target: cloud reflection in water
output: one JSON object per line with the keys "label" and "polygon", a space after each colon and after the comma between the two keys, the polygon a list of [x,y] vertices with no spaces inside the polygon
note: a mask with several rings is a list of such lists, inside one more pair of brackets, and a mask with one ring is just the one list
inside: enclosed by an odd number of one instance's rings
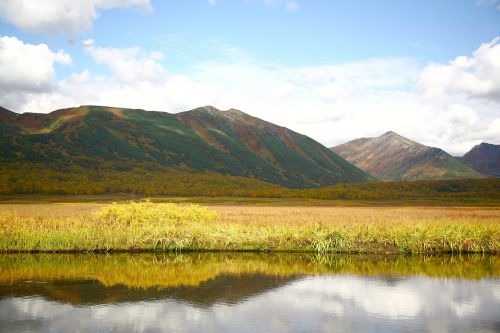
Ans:
{"label": "cloud reflection in water", "polygon": [[11,332],[91,332],[109,331],[116,332],[295,332],[374,332],[378,331],[445,332],[498,332],[500,328],[500,281],[496,279],[468,280],[421,277],[399,278],[381,278],[339,275],[301,278],[275,289],[271,289],[233,304],[217,303],[206,307],[194,305],[183,299],[172,297],[151,301],[139,301],[98,305],[73,305],[52,301],[42,297],[8,297],[0,301],[0,331]]}

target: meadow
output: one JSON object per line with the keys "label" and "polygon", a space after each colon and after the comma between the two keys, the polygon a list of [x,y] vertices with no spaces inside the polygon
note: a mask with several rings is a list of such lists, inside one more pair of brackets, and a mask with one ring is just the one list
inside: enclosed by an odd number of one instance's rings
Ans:
{"label": "meadow", "polygon": [[106,204],[81,203],[59,204],[0,204],[0,252],[106,252],[129,251],[171,251],[176,252],[199,251],[275,251],[333,253],[489,253],[500,253],[500,207],[398,207],[376,206],[368,207],[233,205],[203,205],[184,203],[156,203],[147,201]]}

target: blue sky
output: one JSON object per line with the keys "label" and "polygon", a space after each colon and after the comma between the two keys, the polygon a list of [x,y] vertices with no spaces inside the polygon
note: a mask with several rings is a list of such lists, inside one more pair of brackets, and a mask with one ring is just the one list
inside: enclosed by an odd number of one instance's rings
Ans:
{"label": "blue sky", "polygon": [[500,0],[353,0],[175,0],[169,1],[135,0],[5,0],[0,5],[0,37],[4,38],[0,53],[0,87],[6,87],[0,95],[0,104],[19,112],[47,112],[58,108],[86,104],[103,104],[177,112],[209,103],[223,109],[233,107],[307,134],[328,146],[359,136],[372,136],[391,130],[428,144],[442,147],[453,153],[460,154],[481,141],[500,142],[500,60],[496,60],[500,47],[496,38],[500,35]]}
{"label": "blue sky", "polygon": [[[164,52],[166,56],[165,62],[172,71],[181,72],[187,70],[192,63],[212,59],[224,59],[225,53],[216,51],[219,44],[240,49],[263,61],[284,65],[315,65],[357,61],[369,58],[390,57],[411,57],[423,62],[433,61],[446,62],[460,54],[469,54],[482,42],[491,40],[500,33],[500,10],[495,10],[495,6],[480,5],[472,0],[378,0],[312,0],[297,2],[298,8],[290,12],[279,0],[274,4],[265,5],[256,1],[220,0],[213,6],[207,0],[169,1],[154,1],[150,3],[153,8],[152,12],[122,9],[102,11],[90,30],[75,34],[26,32],[4,21],[0,25],[1,35],[14,35],[29,43],[45,43],[53,49],[63,48],[72,56],[75,70],[93,65],[82,48],[69,46],[68,41],[79,43],[82,39],[92,38],[100,45],[116,48],[138,46],[147,50]],[[69,69],[57,68],[63,73],[68,73]]]}

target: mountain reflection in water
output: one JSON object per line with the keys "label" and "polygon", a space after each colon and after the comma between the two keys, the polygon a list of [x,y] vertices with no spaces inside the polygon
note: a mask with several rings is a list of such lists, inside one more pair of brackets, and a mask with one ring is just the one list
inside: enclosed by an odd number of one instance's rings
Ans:
{"label": "mountain reflection in water", "polygon": [[433,257],[340,255],[326,256],[299,254],[245,254],[210,253],[206,254],[70,255],[0,255],[0,332],[295,332],[476,332],[500,332],[500,259],[496,256],[437,256]]}

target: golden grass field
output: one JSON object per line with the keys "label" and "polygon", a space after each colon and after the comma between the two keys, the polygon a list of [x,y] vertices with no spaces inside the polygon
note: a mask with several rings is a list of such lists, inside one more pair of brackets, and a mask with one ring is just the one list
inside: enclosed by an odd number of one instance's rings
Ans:
{"label": "golden grass field", "polygon": [[292,207],[252,206],[232,205],[201,206],[189,204],[172,204],[145,202],[131,202],[111,205],[84,203],[52,204],[0,204],[0,250],[5,252],[54,251],[142,251],[285,251],[371,253],[405,253],[474,252],[495,253],[500,252],[500,207]]}

